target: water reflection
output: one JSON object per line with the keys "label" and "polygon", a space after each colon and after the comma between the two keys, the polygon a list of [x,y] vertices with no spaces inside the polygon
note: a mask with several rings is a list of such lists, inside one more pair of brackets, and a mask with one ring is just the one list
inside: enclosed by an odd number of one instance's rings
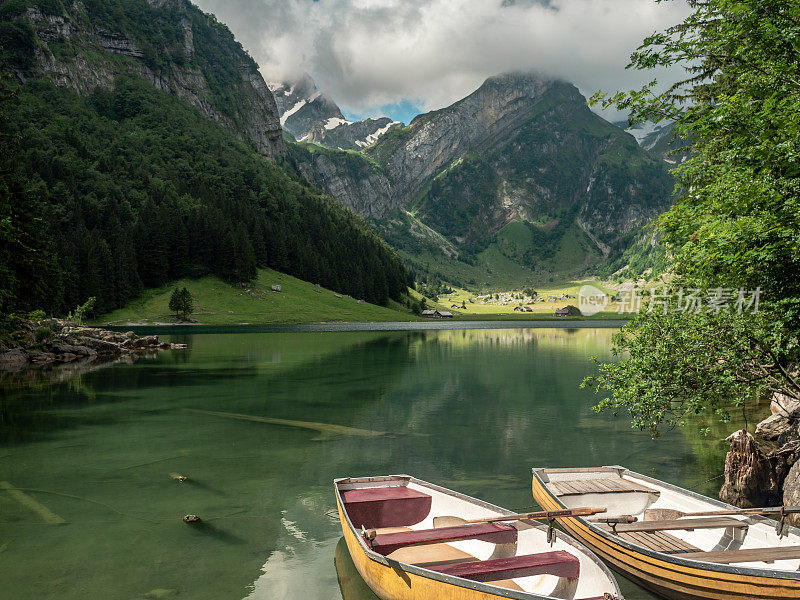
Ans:
{"label": "water reflection", "polygon": [[334,559],[339,586],[343,600],[379,600],[378,598],[367,585],[361,577],[356,568],[343,537],[342,537],[336,545]]}

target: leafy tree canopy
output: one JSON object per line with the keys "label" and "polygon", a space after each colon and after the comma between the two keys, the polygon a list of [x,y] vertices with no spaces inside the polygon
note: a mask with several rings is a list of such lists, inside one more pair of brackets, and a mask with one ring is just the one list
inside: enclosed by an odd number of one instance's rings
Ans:
{"label": "leafy tree canopy", "polygon": [[599,375],[587,382],[612,393],[600,408],[631,411],[635,425],[657,434],[661,427],[682,422],[688,414],[713,413],[724,417],[730,407],[776,390],[800,399],[800,386],[795,378],[800,326],[800,42],[800,3],[777,0],[690,0],[692,14],[681,24],[648,37],[631,57],[630,68],[645,69],[682,65],[688,76],[660,93],[655,80],[641,89],[607,95],[599,92],[592,100],[629,111],[631,121],[675,119],[677,135],[692,141],[690,158],[674,171],[678,181],[676,204],[656,223],[672,258],[674,285],[710,290],[715,288],[761,290],[759,313],[714,311],[641,314],[615,337],[615,351],[627,358],[619,363],[602,365]]}

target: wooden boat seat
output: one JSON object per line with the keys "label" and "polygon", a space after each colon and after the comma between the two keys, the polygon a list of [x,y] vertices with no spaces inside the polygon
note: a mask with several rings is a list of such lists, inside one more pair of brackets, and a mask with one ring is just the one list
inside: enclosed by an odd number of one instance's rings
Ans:
{"label": "wooden boat seat", "polygon": [[[409,546],[397,549],[386,557],[401,562],[427,568],[439,565],[446,565],[474,561],[478,558],[447,543],[439,543],[420,546]],[[524,591],[524,589],[511,579],[493,581],[492,585],[518,591]],[[384,528],[377,531],[379,533],[392,533],[412,530],[406,527],[395,527],[393,528]]]}
{"label": "wooden boat seat", "polygon": [[380,487],[354,489],[342,492],[344,507],[353,525],[358,528],[378,528],[414,525],[425,519],[430,511],[432,500],[431,496],[405,486],[382,486]]}
{"label": "wooden boat seat", "polygon": [[618,533],[617,537],[623,540],[646,549],[667,554],[677,554],[689,552],[699,552],[700,548],[686,542],[677,537],[661,531],[656,531],[652,532],[626,532]]}
{"label": "wooden boat seat", "polygon": [[[422,546],[412,546],[400,548],[387,556],[387,558],[429,569],[433,569],[437,567],[478,561],[477,557],[458,549],[448,543],[441,543]],[[525,591],[515,582],[510,579],[499,579],[492,581],[492,585],[518,591]]]}
{"label": "wooden boat seat", "polygon": [[470,562],[441,566],[427,567],[441,573],[481,582],[492,582],[499,579],[508,579],[546,574],[569,578],[577,578],[580,571],[580,559],[565,550],[533,554],[491,560]]}
{"label": "wooden boat seat", "polygon": [[800,545],[786,546],[766,548],[713,551],[705,552],[695,552],[680,554],[680,558],[685,558],[700,561],[724,564],[736,563],[759,562],[771,563],[775,561],[784,560],[800,559]]}
{"label": "wooden boat seat", "polygon": [[552,481],[547,484],[550,490],[557,496],[563,496],[591,494],[638,492],[650,493],[656,495],[660,495],[659,491],[631,481],[619,478],[621,479],[594,479],[559,481]]}
{"label": "wooden boat seat", "polygon": [[374,539],[368,541],[371,548],[380,554],[387,555],[402,547],[449,542],[470,539],[485,541],[497,544],[516,542],[519,533],[514,527],[499,523],[480,523],[449,527],[388,533],[376,533]]}
{"label": "wooden boat seat", "polygon": [[[730,517],[710,517],[706,518],[691,518],[670,520],[652,521],[644,521],[631,523],[627,523],[616,525],[616,533],[633,532],[650,532],[676,530],[715,529],[730,528],[748,530],[748,524],[743,521]],[[612,526],[603,524],[606,530],[612,530]]]}

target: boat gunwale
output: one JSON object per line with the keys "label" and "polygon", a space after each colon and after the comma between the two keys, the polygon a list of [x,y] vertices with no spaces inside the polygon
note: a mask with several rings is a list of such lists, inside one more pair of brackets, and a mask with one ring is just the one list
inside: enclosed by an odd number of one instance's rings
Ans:
{"label": "boat gunwale", "polygon": [[[583,517],[572,517],[611,544],[617,545],[634,552],[653,558],[681,566],[730,574],[792,580],[800,580],[800,571],[791,571],[765,568],[733,566],[726,564],[683,558],[678,555],[663,553],[647,549],[612,535],[600,528]],[[603,468],[618,470],[621,475],[628,475],[659,486],[674,492],[687,495],[695,499],[710,503],[721,508],[738,510],[740,508],[660,480],[641,474],[618,465],[603,466]],[[550,469],[546,467],[532,467],[532,473],[543,489],[561,506],[566,508],[565,504],[548,488],[546,483],[539,476],[540,471],[559,471],[559,469]],[[747,515],[759,524],[774,525],[774,521],[758,515]],[[800,528],[789,526],[788,532],[800,536]],[[586,472],[586,469],[572,469],[576,472]]]}
{"label": "boat gunwale", "polygon": [[[404,474],[374,477],[352,477],[333,479],[337,502],[349,528],[357,540],[362,550],[369,559],[381,564],[436,581],[515,600],[560,600],[551,596],[545,596],[530,592],[513,590],[442,573],[386,557],[369,548],[359,531],[351,522],[341,495],[340,484],[351,483],[404,480],[497,512],[504,515],[514,515],[513,511],[498,506],[444,487]],[[590,549],[581,542],[565,533],[555,529],[556,537],[581,552],[599,567],[613,585],[617,596],[622,597],[622,593],[618,583],[607,565]],[[536,521],[528,520],[520,521],[541,530],[547,527]]]}

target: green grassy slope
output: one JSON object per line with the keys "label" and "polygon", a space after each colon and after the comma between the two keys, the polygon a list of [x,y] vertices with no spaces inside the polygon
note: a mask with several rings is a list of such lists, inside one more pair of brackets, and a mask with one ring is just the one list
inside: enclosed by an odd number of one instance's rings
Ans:
{"label": "green grassy slope", "polygon": [[[162,287],[150,289],[124,307],[100,317],[98,323],[119,325],[133,323],[139,324],[174,323],[176,318],[167,309],[173,288],[186,286],[195,298],[195,311],[191,316],[202,324],[264,324],[330,322],[410,321],[418,319],[398,304],[392,304],[396,309],[378,306],[364,302],[359,304],[356,299],[346,296],[339,298],[331,291],[276,271],[266,269],[259,271],[257,279],[243,288],[225,282],[218,278],[210,276],[199,279],[184,279]],[[282,292],[271,292],[271,285],[281,285]]]}

